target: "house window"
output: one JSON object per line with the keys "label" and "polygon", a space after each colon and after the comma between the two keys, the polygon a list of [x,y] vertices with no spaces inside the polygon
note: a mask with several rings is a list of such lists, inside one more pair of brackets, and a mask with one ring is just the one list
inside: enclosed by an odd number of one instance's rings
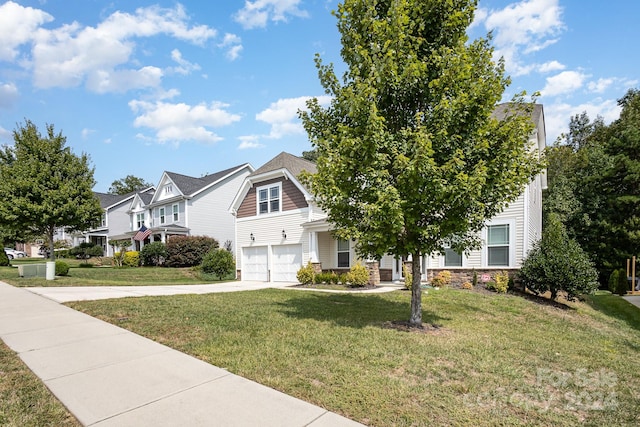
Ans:
{"label": "house window", "polygon": [[350,259],[349,240],[338,240],[337,245],[338,268],[350,268]]}
{"label": "house window", "polygon": [[446,248],[444,255],[444,267],[462,267],[463,265],[462,258],[462,254],[457,252],[451,248]]}
{"label": "house window", "polygon": [[171,194],[173,191],[172,186],[171,184],[164,186],[164,190],[165,194]]}
{"label": "house window", "polygon": [[101,221],[101,227],[106,227],[107,225],[107,217],[106,212],[102,214]]}
{"label": "house window", "polygon": [[178,222],[179,218],[179,206],[178,204],[174,204],[172,207],[173,218],[173,222]]}
{"label": "house window", "polygon": [[510,229],[509,224],[501,224],[499,225],[491,225],[487,227],[487,266],[509,266],[510,238]]}
{"label": "house window", "polygon": [[280,197],[281,187],[279,183],[277,185],[261,187],[257,189],[258,197],[258,213],[261,214],[271,213],[280,211]]}
{"label": "house window", "polygon": [[159,208],[159,216],[160,224],[165,224],[166,221],[165,216],[165,208],[163,207],[161,208]]}
{"label": "house window", "polygon": [[145,216],[144,213],[140,213],[136,214],[136,228],[138,229],[143,225],[144,225]]}

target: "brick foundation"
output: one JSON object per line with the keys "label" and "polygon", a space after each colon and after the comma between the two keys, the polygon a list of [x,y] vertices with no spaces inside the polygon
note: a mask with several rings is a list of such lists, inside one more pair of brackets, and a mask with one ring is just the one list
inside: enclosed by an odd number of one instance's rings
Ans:
{"label": "brick foundation", "polygon": [[[518,269],[496,268],[474,269],[461,269],[440,268],[436,269],[428,269],[427,274],[427,280],[430,282],[440,271],[449,271],[452,277],[451,284],[453,286],[459,286],[463,283],[468,281],[472,284],[474,272],[477,273],[478,280],[478,284],[481,285],[488,281],[493,280],[495,273],[505,271],[508,273],[510,278],[515,278],[515,276],[519,270]],[[490,280],[482,280],[487,278]]]}
{"label": "brick foundation", "polygon": [[373,286],[381,284],[380,283],[380,276],[379,265],[378,261],[367,261],[366,264],[369,274],[369,285],[373,285]]}

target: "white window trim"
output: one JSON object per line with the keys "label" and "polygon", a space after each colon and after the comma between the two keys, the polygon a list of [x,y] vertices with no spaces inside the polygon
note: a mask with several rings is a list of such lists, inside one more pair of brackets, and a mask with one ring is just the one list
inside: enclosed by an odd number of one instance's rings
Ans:
{"label": "white window trim", "polygon": [[165,207],[162,207],[158,208],[158,213],[159,223],[162,225],[166,223],[166,209]]}
{"label": "white window trim", "polygon": [[104,214],[103,215],[101,219],[101,228],[108,227],[108,215],[106,211],[102,213]]}
{"label": "white window trim", "polygon": [[[172,207],[171,216],[172,214],[172,220],[174,223],[179,222],[179,204],[173,204]],[[176,208],[177,206],[177,209],[173,209]]]}
{"label": "white window trim", "polygon": [[446,266],[445,263],[445,257],[444,253],[439,255],[438,257],[439,259],[438,264],[440,268],[454,269],[458,269],[467,268],[468,264],[468,258],[465,252],[463,251],[461,255],[462,257],[462,265],[460,266]]}
{"label": "white window trim", "polygon": [[[336,264],[335,262],[336,268],[351,268],[352,266],[352,257],[353,259],[352,252],[351,243],[349,240],[345,240],[347,242],[348,246],[348,251],[340,251],[338,250],[339,246],[339,240],[343,240],[345,239],[337,239],[336,241],[335,239],[335,244]],[[340,267],[339,264],[339,256],[338,258],[339,253],[345,253],[343,252],[348,252],[349,256],[349,265],[345,267]]]}
{"label": "white window trim", "polygon": [[[276,215],[282,213],[282,201],[283,197],[282,188],[282,182],[278,182],[272,184],[256,187],[256,216]],[[271,211],[271,206],[270,189],[274,187],[278,187],[279,195],[278,204],[279,202],[279,209],[276,213]],[[268,211],[265,213],[260,213],[260,199],[259,195],[261,190],[265,190],[266,188],[268,195]]]}
{"label": "white window trim", "polygon": [[[482,231],[483,246],[482,251],[482,264],[483,268],[512,268],[516,266],[515,257],[516,259],[516,220],[513,218],[508,218],[504,219],[495,219],[488,222]],[[488,266],[488,227],[496,225],[509,225],[509,266]]]}
{"label": "white window trim", "polygon": [[164,194],[172,194],[173,192],[172,184],[166,184],[164,188]]}
{"label": "white window trim", "polygon": [[[145,212],[139,212],[135,213],[135,222],[137,226],[136,229],[138,229],[143,225],[145,224],[146,217]],[[142,215],[142,221],[140,224],[139,216]]]}

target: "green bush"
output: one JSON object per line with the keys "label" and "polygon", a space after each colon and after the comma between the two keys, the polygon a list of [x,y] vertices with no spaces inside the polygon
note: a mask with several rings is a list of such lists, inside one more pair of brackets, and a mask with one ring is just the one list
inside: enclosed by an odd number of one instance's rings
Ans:
{"label": "green bush", "polygon": [[404,282],[405,289],[410,290],[412,289],[413,277],[412,273],[411,273],[410,269],[408,269],[406,264],[403,264],[403,268]]}
{"label": "green bush", "polygon": [[203,256],[211,250],[219,247],[218,241],[214,238],[203,236],[173,236],[168,239],[166,245],[167,255],[165,263],[167,267],[190,267],[202,265]]}
{"label": "green bush", "polygon": [[509,280],[509,276],[506,271],[502,271],[494,274],[494,279],[486,284],[487,289],[495,291],[499,293],[506,293],[508,289]]}
{"label": "green bush", "polygon": [[346,273],[344,273],[338,275],[338,283],[343,285],[347,285],[348,281],[348,278]]}
{"label": "green bush", "polygon": [[556,299],[560,291],[566,292],[568,300],[573,300],[577,295],[594,293],[598,286],[598,274],[588,256],[575,240],[569,238],[565,228],[556,215],[550,215],[540,241],[536,243],[523,263],[520,272],[520,276],[524,286],[536,294],[551,292],[551,298]]}
{"label": "green bush", "polygon": [[618,269],[617,272],[616,284],[615,289],[615,293],[619,295],[626,295],[627,291],[631,289],[631,286],[629,282],[628,277],[625,269]]}
{"label": "green bush", "polygon": [[[333,274],[328,272],[326,273],[323,272],[315,275],[315,282],[318,283],[322,283],[331,284],[332,282]],[[336,279],[337,281],[337,276]]]}
{"label": "green bush", "polygon": [[474,268],[473,272],[472,285],[474,288],[477,287],[478,283],[478,277],[477,270],[476,272]]}
{"label": "green bush", "polygon": [[[608,285],[608,290],[612,292],[613,293],[617,293],[618,280],[619,274],[619,270],[613,270],[609,278]],[[626,271],[625,274],[626,276]]]}
{"label": "green bush", "polygon": [[138,267],[140,264],[140,259],[139,252],[137,251],[127,251],[124,255],[123,261],[123,265],[125,266],[132,267]]}
{"label": "green bush", "polygon": [[103,249],[100,245],[96,245],[90,242],[83,242],[77,246],[69,249],[68,254],[77,258],[83,259],[87,259],[93,257],[98,257],[103,255],[104,253]]}
{"label": "green bush", "polygon": [[315,282],[315,271],[313,265],[309,261],[306,266],[301,267],[298,271],[296,276],[298,281],[303,285],[314,284]]}
{"label": "green bush", "polygon": [[448,270],[444,270],[440,272],[432,279],[431,283],[433,287],[441,287],[443,288],[448,286],[451,282],[452,275],[451,274]]}
{"label": "green bush", "polygon": [[58,276],[68,276],[69,266],[66,262],[62,261],[55,261],[55,275]]}
{"label": "green bush", "polygon": [[0,266],[10,266],[10,261],[4,250],[0,251]]}
{"label": "green bush", "polygon": [[236,265],[233,255],[228,251],[224,249],[213,249],[204,255],[201,267],[203,272],[210,274],[215,274],[218,278],[220,280],[234,272]]}
{"label": "green bush", "polygon": [[159,266],[163,264],[167,256],[167,249],[165,244],[161,242],[152,242],[144,245],[140,252],[140,256],[142,265],[149,266]]}
{"label": "green bush", "polygon": [[366,286],[369,282],[369,274],[368,270],[365,265],[359,264],[355,264],[346,275],[346,279],[350,286],[355,287],[361,287]]}

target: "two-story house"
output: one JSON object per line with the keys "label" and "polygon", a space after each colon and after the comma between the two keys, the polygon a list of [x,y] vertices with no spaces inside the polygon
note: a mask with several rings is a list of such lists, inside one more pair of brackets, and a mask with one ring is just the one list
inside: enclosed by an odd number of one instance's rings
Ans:
{"label": "two-story house", "polygon": [[[315,203],[312,194],[299,180],[301,171],[316,172],[315,164],[301,158],[283,152],[256,170],[247,177],[231,206],[231,213],[235,216],[236,242],[235,250],[238,274],[243,280],[295,282],[298,269],[309,261],[319,270],[346,271],[357,262],[365,262],[357,259],[354,241],[335,239],[331,232],[332,226],[327,220],[327,215]],[[473,269],[479,272],[517,269],[535,242],[542,236],[542,189],[546,187],[546,177],[544,173],[537,176],[524,190],[520,197],[502,212],[488,221],[481,233],[483,247],[466,255],[447,250],[444,255],[436,254],[423,257],[420,261],[423,281],[443,269],[466,275]],[[388,254],[376,263],[368,263],[370,267],[378,270],[376,275],[383,281],[402,280],[405,259]],[[533,148],[540,154],[545,150],[546,139],[542,106],[536,104],[532,117],[536,129],[529,138]],[[499,105],[494,115],[501,120],[504,109]]]}

